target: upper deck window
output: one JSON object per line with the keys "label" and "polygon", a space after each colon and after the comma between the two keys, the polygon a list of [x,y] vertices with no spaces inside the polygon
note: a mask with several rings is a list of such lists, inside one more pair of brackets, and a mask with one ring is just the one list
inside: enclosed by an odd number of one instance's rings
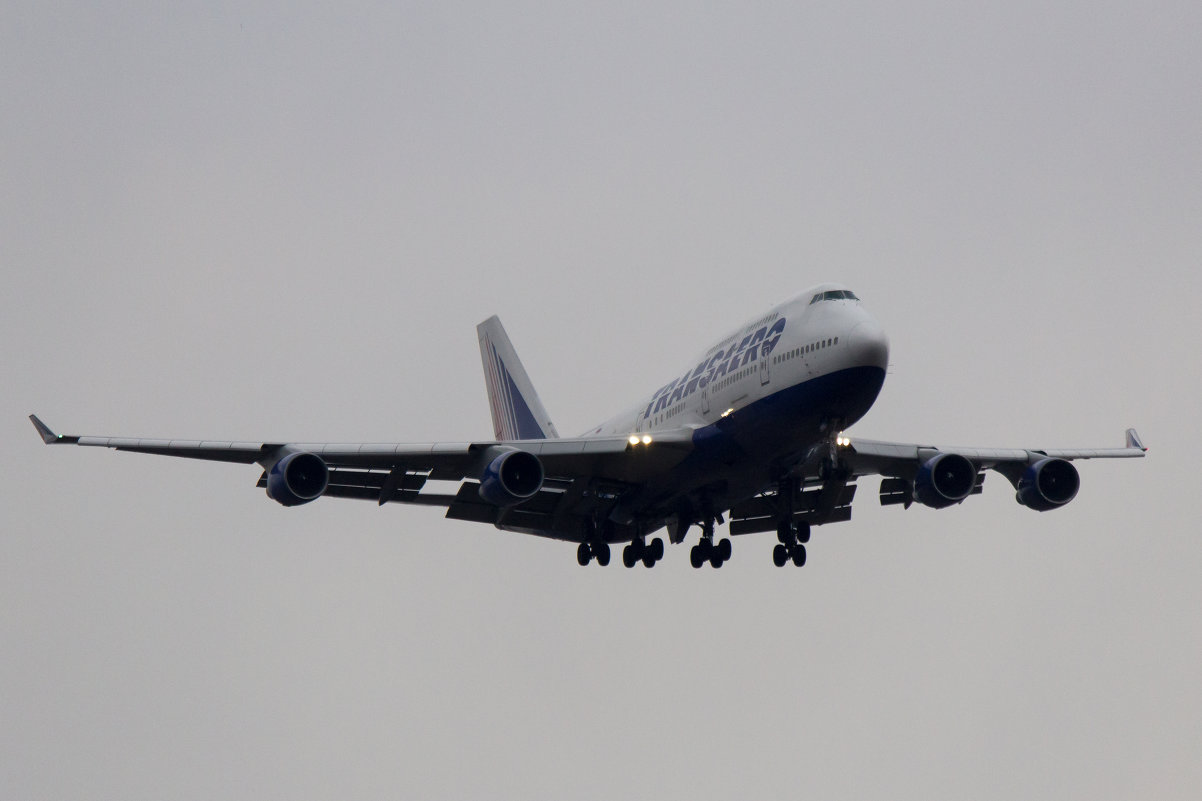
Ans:
{"label": "upper deck window", "polygon": [[833,290],[815,294],[810,301],[811,305],[816,302],[828,300],[859,300],[857,296],[852,292],[848,290]]}

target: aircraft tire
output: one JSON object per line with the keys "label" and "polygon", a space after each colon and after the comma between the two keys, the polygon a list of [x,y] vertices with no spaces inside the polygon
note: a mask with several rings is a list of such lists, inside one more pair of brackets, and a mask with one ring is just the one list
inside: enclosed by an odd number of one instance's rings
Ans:
{"label": "aircraft tire", "polygon": [[797,527],[797,540],[804,545],[810,541],[811,527],[808,522],[802,522]]}
{"label": "aircraft tire", "polygon": [[789,522],[783,522],[778,524],[777,533],[778,542],[787,547],[796,541],[796,533],[793,525]]}
{"label": "aircraft tire", "polygon": [[729,538],[721,540],[716,549],[722,562],[728,561],[731,557],[732,551],[732,547],[730,539]]}
{"label": "aircraft tire", "polygon": [[625,568],[633,568],[638,560],[635,555],[632,545],[628,545],[623,548],[622,558]]}
{"label": "aircraft tire", "polygon": [[776,567],[783,567],[789,560],[789,554],[788,550],[784,544],[777,544],[773,550],[773,561]]}
{"label": "aircraft tire", "polygon": [[603,567],[608,566],[611,554],[609,545],[605,543],[602,543],[595,547],[597,561],[599,565]]}
{"label": "aircraft tire", "polygon": [[699,569],[706,561],[702,553],[700,545],[694,545],[690,551],[690,561],[693,568]]}
{"label": "aircraft tire", "polygon": [[653,556],[654,561],[658,561],[662,559],[664,555],[664,545],[663,540],[657,537],[650,544],[649,549]]}
{"label": "aircraft tire", "polygon": [[791,555],[794,566],[801,567],[805,565],[807,557],[806,549],[804,545],[798,545],[793,550]]}
{"label": "aircraft tire", "polygon": [[591,553],[587,543],[581,543],[578,548],[577,553],[577,558],[579,566],[587,566],[591,558]]}
{"label": "aircraft tire", "polygon": [[642,563],[647,568],[653,568],[657,561],[654,557],[653,553],[648,549],[642,557]]}

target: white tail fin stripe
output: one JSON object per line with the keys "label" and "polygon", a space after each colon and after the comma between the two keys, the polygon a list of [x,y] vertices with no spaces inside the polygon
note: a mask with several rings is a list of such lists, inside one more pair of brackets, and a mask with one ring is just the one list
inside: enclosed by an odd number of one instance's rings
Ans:
{"label": "white tail fin stripe", "polygon": [[539,398],[499,319],[494,316],[477,326],[478,335],[495,436],[500,440],[541,439],[559,437],[557,432]]}
{"label": "white tail fin stripe", "polygon": [[489,383],[488,388],[488,394],[496,438],[500,440],[512,439],[511,430],[505,415],[503,393],[494,351],[490,343],[489,348],[492,353],[492,358],[485,360],[486,374]]}
{"label": "white tail fin stripe", "polygon": [[517,439],[517,423],[513,411],[513,398],[506,380],[504,365],[496,351],[495,346],[490,345],[496,390],[499,401],[499,410],[501,417],[502,438],[508,440]]}

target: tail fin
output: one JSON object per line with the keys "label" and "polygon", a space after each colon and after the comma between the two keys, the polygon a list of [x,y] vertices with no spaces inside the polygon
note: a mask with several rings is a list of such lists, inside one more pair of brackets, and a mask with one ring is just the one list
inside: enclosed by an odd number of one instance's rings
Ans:
{"label": "tail fin", "polygon": [[478,335],[495,437],[500,441],[527,439],[559,438],[559,434],[547,414],[498,317],[494,316],[476,326]]}

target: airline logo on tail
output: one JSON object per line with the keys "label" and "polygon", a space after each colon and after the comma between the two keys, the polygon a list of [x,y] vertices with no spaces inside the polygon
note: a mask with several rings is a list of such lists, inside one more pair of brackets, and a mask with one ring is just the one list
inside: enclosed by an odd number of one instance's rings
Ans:
{"label": "airline logo on tail", "polygon": [[558,438],[558,434],[535,391],[531,382],[498,318],[494,316],[477,327],[495,438],[500,441]]}
{"label": "airline logo on tail", "polygon": [[488,342],[489,357],[485,363],[489,398],[495,433],[498,440],[543,439],[549,437],[537,421],[495,348]]}

